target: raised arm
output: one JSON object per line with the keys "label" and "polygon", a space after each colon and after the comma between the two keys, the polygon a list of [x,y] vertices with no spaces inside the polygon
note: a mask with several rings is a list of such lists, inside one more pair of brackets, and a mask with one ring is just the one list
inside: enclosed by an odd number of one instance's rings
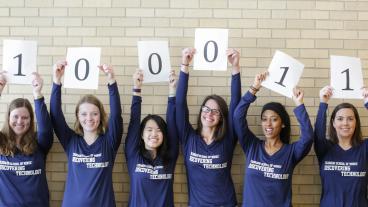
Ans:
{"label": "raised arm", "polygon": [[189,122],[189,115],[187,103],[187,94],[188,86],[189,72],[188,68],[189,64],[193,58],[195,51],[195,49],[187,48],[182,51],[182,60],[181,69],[176,96],[176,124],[178,132],[179,139],[182,144],[185,144],[187,140],[189,133],[195,131],[192,127]]}
{"label": "raised arm", "polygon": [[118,149],[121,142],[123,131],[123,122],[121,114],[122,114],[120,99],[120,97],[118,87],[114,77],[114,72],[113,67],[105,64],[98,66],[101,72],[105,74],[107,78],[108,86],[110,101],[110,113],[109,117],[107,134],[108,140],[109,141],[112,148],[117,152]]}
{"label": "raised arm", "polygon": [[36,73],[36,72],[32,74],[32,79],[33,77],[32,84],[33,92],[35,107],[35,111],[37,122],[37,139],[39,147],[47,154],[51,147],[53,142],[53,132],[52,128],[51,121],[42,93],[43,80],[38,73]]}
{"label": "raised arm", "polygon": [[304,93],[301,89],[295,88],[294,87],[293,94],[293,100],[295,103],[296,107],[294,110],[294,112],[298,121],[300,125],[301,134],[300,135],[300,139],[295,143],[294,144],[295,148],[294,155],[295,160],[298,162],[308,154],[312,146],[313,140],[313,129],[310,122],[309,116],[306,110],[303,99],[304,97]]}
{"label": "raised arm", "polygon": [[325,86],[325,87],[321,89],[319,94],[320,98],[320,102],[318,111],[315,124],[314,135],[314,148],[318,159],[320,160],[332,145],[330,141],[326,139],[326,113],[328,106],[328,104],[327,104],[333,93],[333,89],[329,86]]}
{"label": "raised arm", "polygon": [[6,75],[5,76],[6,71],[0,71],[0,97],[2,94],[3,90],[5,87],[7,82]]}
{"label": "raised arm", "polygon": [[66,61],[58,61],[58,63],[54,65],[53,69],[53,84],[50,101],[50,111],[51,121],[55,132],[60,142],[64,149],[65,150],[66,150],[70,140],[69,141],[70,138],[74,133],[72,129],[70,129],[65,120],[65,118],[61,108],[61,79],[63,75],[65,70],[65,66],[67,65]]}
{"label": "raised arm", "polygon": [[253,84],[247,92],[242,98],[239,103],[234,112],[234,128],[237,135],[239,139],[239,142],[244,152],[247,154],[249,148],[252,143],[258,140],[258,139],[249,128],[248,125],[246,117],[250,104],[256,100],[256,93],[260,90],[262,81],[266,80],[267,75],[267,71],[259,74],[258,73],[255,77]]}
{"label": "raised arm", "polygon": [[125,155],[129,165],[130,165],[129,159],[130,160],[135,154],[136,156],[139,152],[139,144],[141,137],[140,129],[141,107],[142,98],[141,97],[141,88],[143,80],[143,72],[139,70],[134,73],[133,78],[133,94],[131,108],[130,121],[129,123],[127,136],[125,142]]}
{"label": "raised arm", "polygon": [[176,77],[175,71],[171,71],[169,79],[169,93],[167,110],[166,115],[166,119],[168,131],[169,145],[169,151],[170,159],[176,161],[179,153],[179,147],[178,134],[175,122],[176,113],[175,109],[176,95],[177,75]]}
{"label": "raised arm", "polygon": [[[229,111],[228,124],[229,122],[229,129],[231,133],[231,137],[233,137],[232,142],[233,140],[234,147],[237,142],[237,138],[233,125],[233,114],[235,110],[235,109],[239,102],[241,98],[241,87],[240,66],[239,64],[240,56],[239,52],[233,49],[228,49],[227,52],[228,61],[232,66],[231,88],[231,97]],[[232,139],[227,139],[230,140]]]}

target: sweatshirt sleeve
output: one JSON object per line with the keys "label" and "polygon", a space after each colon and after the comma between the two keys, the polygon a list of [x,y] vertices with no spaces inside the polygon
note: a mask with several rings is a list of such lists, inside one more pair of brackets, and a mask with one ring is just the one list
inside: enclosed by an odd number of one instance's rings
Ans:
{"label": "sweatshirt sleeve", "polygon": [[141,110],[141,106],[142,98],[139,96],[133,96],[132,99],[131,110],[130,119],[127,136],[125,142],[125,155],[129,166],[127,167],[129,168],[130,164],[130,160],[136,155],[139,153],[140,130]]}
{"label": "sweatshirt sleeve", "polygon": [[246,118],[248,109],[249,109],[250,104],[256,100],[256,96],[254,96],[251,92],[247,91],[240,101],[234,112],[234,128],[237,135],[239,139],[239,142],[246,155],[247,153],[249,148],[252,143],[258,140],[258,139],[248,127],[247,119]]}
{"label": "sweatshirt sleeve", "polygon": [[46,105],[44,101],[44,97],[42,97],[42,98],[34,100],[35,106],[35,111],[37,122],[37,138],[38,144],[45,153],[47,154],[51,147],[52,147],[53,141],[53,133],[51,121]]}
{"label": "sweatshirt sleeve", "polygon": [[176,98],[174,97],[169,97],[168,99],[168,103],[166,115],[166,119],[168,131],[169,145],[169,151],[170,159],[176,161],[178,156],[179,151],[179,147],[178,134],[175,122],[175,117],[176,111],[175,106]]}
{"label": "sweatshirt sleeve", "polygon": [[323,158],[324,154],[328,151],[332,144],[329,140],[326,139],[326,113],[328,106],[326,103],[320,103],[316,119],[314,133],[314,147],[317,157],[319,161]]}
{"label": "sweatshirt sleeve", "polygon": [[65,151],[67,150],[67,147],[70,141],[70,139],[73,135],[74,134],[73,130],[69,128],[65,120],[65,118],[61,108],[61,85],[58,85],[54,83],[53,86],[51,94],[50,105],[50,111],[51,121],[55,132],[59,140]]}
{"label": "sweatshirt sleeve", "polygon": [[115,151],[117,151],[120,145],[122,137],[123,131],[123,122],[121,114],[122,112],[120,100],[119,90],[118,89],[117,82],[108,85],[108,86],[110,101],[110,112],[108,124],[108,129],[107,131],[108,137],[110,144]]}
{"label": "sweatshirt sleeve", "polygon": [[195,130],[192,127],[189,122],[189,115],[187,103],[187,96],[188,84],[189,74],[185,74],[184,72],[180,72],[179,79],[176,96],[176,124],[178,132],[179,141],[183,144],[185,145],[187,141],[189,134]]}
{"label": "sweatshirt sleeve", "polygon": [[294,113],[300,125],[300,137],[298,141],[294,143],[295,150],[294,153],[294,159],[298,162],[306,156],[309,152],[312,146],[313,142],[313,130],[312,126],[310,122],[309,116],[307,112],[304,104],[302,104],[294,109]]}
{"label": "sweatshirt sleeve", "polygon": [[228,119],[230,136],[234,146],[236,145],[238,139],[234,128],[233,119],[234,112],[237,106],[240,101],[241,97],[241,82],[240,73],[234,75],[232,75],[231,86],[231,97],[229,111]]}

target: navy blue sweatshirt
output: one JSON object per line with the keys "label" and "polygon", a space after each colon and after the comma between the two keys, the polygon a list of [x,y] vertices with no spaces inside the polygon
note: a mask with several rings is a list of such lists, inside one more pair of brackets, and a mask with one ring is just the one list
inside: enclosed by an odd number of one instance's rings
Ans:
{"label": "navy blue sweatshirt", "polygon": [[311,148],[313,141],[313,130],[307,113],[304,104],[295,108],[294,112],[300,124],[301,135],[299,140],[291,144],[283,144],[282,148],[271,156],[265,151],[265,141],[258,139],[248,127],[246,118],[248,109],[251,103],[255,101],[256,97],[248,91],[241,100],[234,113],[234,127],[239,139],[240,144],[246,156],[246,173],[244,181],[243,202],[243,207],[263,207],[267,206],[280,207],[287,207],[292,206],[292,189],[291,187],[293,171],[298,162],[302,160],[307,155]]}
{"label": "navy blue sweatshirt", "polygon": [[122,134],[122,123],[120,99],[117,83],[108,86],[110,99],[110,114],[108,124],[108,128],[105,134],[101,134],[93,144],[89,145],[86,143],[83,137],[75,133],[67,124],[61,108],[61,85],[53,84],[50,107],[52,123],[56,134],[60,142],[66,153],[68,161],[68,171],[62,207],[79,207],[83,206],[98,207],[102,206],[107,207],[115,206],[115,201],[112,180],[112,172],[115,159],[118,148],[121,142]]}
{"label": "navy blue sweatshirt", "polygon": [[[334,144],[329,140],[326,139],[326,113],[328,106],[326,103],[320,103],[315,126],[315,135],[314,139],[315,145],[315,151],[319,162],[322,190],[320,205],[322,207],[329,207],[333,206],[340,207],[368,207],[367,192],[368,151],[368,139],[365,140],[358,146],[353,147],[347,150],[342,149],[338,144]],[[364,106],[368,109],[368,103]]]}
{"label": "navy blue sweatshirt", "polygon": [[168,98],[168,104],[166,117],[168,136],[168,147],[169,161],[165,166],[161,157],[157,157],[152,161],[148,160],[141,155],[139,147],[139,143],[142,138],[140,131],[141,103],[142,99],[140,96],[133,96],[131,110],[130,121],[125,146],[125,155],[127,160],[128,170],[130,178],[130,186],[129,207],[174,207],[173,190],[173,185],[175,165],[178,156],[179,146],[175,122],[175,97]]}
{"label": "navy blue sweatshirt", "polygon": [[233,75],[231,85],[231,99],[229,113],[229,117],[223,117],[228,119],[228,129],[223,140],[219,141],[215,141],[207,145],[199,133],[198,135],[189,122],[187,100],[186,100],[188,85],[188,79],[189,75],[181,71],[177,90],[176,101],[176,122],[179,138],[182,148],[187,173],[187,177],[189,196],[189,206],[197,207],[198,206],[234,206],[237,204],[234,186],[231,175],[231,169],[233,152],[237,142],[237,139],[233,130],[233,122],[232,118],[233,112],[240,99],[241,94],[240,83],[240,74]]}
{"label": "navy blue sweatshirt", "polygon": [[46,161],[46,156],[53,143],[53,136],[52,127],[49,114],[48,113],[47,108],[44,102],[44,98],[41,98],[34,101],[35,103],[35,112],[38,126],[37,135],[37,144],[38,142],[37,150],[31,155],[25,155],[17,152],[14,156],[8,156],[0,155],[0,206],[23,207],[31,207],[35,206],[42,207],[49,207],[49,192],[46,177],[45,167]]}

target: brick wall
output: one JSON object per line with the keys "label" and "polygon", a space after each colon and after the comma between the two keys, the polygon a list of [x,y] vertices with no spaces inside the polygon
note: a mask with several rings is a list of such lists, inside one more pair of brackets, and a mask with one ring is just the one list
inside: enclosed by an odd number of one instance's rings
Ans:
{"label": "brick wall", "polygon": [[[363,67],[367,68],[368,42],[368,2],[363,0],[338,0],[334,1],[312,0],[150,0],[0,0],[0,39],[25,39],[38,41],[38,70],[45,79],[44,93],[48,104],[52,80],[52,65],[56,60],[65,58],[67,47],[78,46],[96,46],[102,48],[102,62],[111,63],[115,68],[122,100],[125,134],[129,118],[132,85],[131,76],[136,69],[138,63],[136,41],[141,40],[169,40],[172,66],[179,72],[180,54],[182,48],[194,45],[194,29],[200,27],[229,28],[229,46],[241,51],[243,93],[252,82],[254,75],[266,69],[275,50],[279,49],[293,56],[305,64],[305,70],[299,85],[306,91],[305,102],[313,123],[317,111],[319,89],[329,83],[329,55],[355,56],[362,58]],[[295,207],[318,206],[321,189],[316,157],[312,151],[296,168],[293,177],[293,203]],[[195,123],[198,107],[205,95],[216,93],[229,99],[230,71],[225,72],[191,71],[188,99],[191,123]],[[67,168],[66,158],[61,146],[56,139],[47,161],[47,174],[51,195],[51,206],[61,206]],[[143,116],[149,113],[164,115],[166,106],[166,96],[168,92],[166,84],[156,84],[143,87]],[[113,176],[117,205],[126,207],[129,193],[129,180],[121,144],[115,165]],[[251,106],[248,118],[250,126],[257,134],[261,136],[259,112],[263,104],[273,99],[287,105],[288,111],[292,114],[293,104],[290,100],[265,89],[259,93],[259,99]],[[93,91],[63,89],[63,109],[70,125],[74,120],[73,113],[76,102],[81,95],[88,93],[97,94],[108,108],[107,90],[103,83],[105,79],[101,77],[99,90]],[[174,190],[176,206],[186,206],[187,198],[186,176],[182,158],[179,156],[175,176]],[[21,85],[9,85],[5,90],[0,101],[0,125],[4,119],[4,114],[9,102],[16,97],[26,97],[32,99],[31,87]],[[242,200],[242,186],[244,174],[244,154],[238,146],[235,151],[232,170],[238,201]],[[368,115],[362,107],[362,101],[350,101],[359,108],[363,125],[363,135],[368,136]],[[292,116],[292,126],[293,141],[298,138],[298,125],[294,116]],[[331,100],[331,108],[342,100]],[[368,70],[363,70],[365,78]]]}

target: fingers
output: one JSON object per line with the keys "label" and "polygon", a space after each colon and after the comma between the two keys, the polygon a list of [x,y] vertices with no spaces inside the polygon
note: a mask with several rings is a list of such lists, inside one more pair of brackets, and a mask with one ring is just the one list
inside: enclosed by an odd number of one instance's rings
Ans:
{"label": "fingers", "polygon": [[0,87],[2,88],[6,85],[7,81],[7,79],[6,75],[7,71],[0,71]]}
{"label": "fingers", "polygon": [[98,67],[103,73],[108,74],[113,72],[113,67],[111,65],[105,64],[101,64],[103,65],[98,65]]}
{"label": "fingers", "polygon": [[333,93],[333,88],[330,86],[327,86],[323,87],[320,91],[320,97],[321,101],[327,102],[325,101],[327,101],[332,97]]}

